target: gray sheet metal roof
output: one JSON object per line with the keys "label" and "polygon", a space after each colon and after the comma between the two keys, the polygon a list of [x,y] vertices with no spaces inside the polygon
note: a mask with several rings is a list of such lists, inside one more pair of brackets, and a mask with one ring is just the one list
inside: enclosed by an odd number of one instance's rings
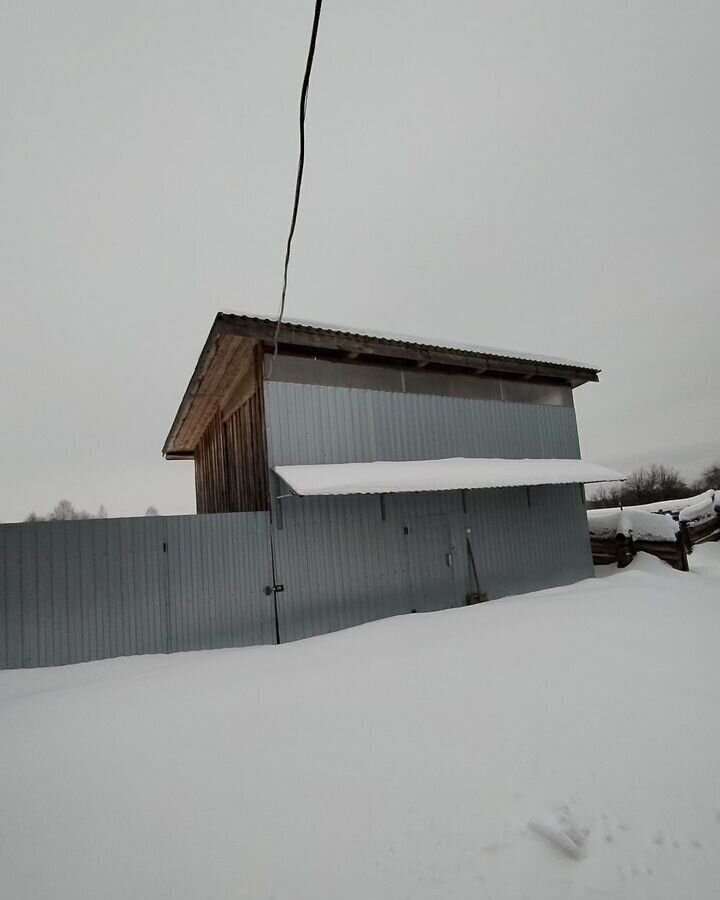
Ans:
{"label": "gray sheet metal roof", "polygon": [[[283,328],[290,328],[294,331],[340,336],[357,340],[368,339],[376,340],[388,345],[411,346],[429,350],[446,350],[496,358],[552,365],[583,370],[598,374],[601,369],[589,363],[547,355],[498,348],[458,341],[444,341],[426,337],[382,331],[367,330],[357,331],[348,327],[305,319],[283,319],[281,327],[281,338]],[[242,320],[252,320],[274,326],[277,320],[261,315],[228,311],[221,312],[219,316]]]}

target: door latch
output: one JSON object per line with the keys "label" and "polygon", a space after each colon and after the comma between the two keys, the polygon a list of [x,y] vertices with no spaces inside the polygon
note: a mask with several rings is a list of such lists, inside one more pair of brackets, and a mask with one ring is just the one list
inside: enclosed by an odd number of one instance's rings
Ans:
{"label": "door latch", "polygon": [[274,585],[266,585],[264,589],[265,596],[269,596],[274,593],[279,593],[284,591],[284,584],[276,584]]}

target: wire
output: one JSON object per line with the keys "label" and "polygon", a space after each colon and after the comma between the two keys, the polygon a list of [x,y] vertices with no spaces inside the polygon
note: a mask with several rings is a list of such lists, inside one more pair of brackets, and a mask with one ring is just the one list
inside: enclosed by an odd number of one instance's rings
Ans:
{"label": "wire", "polygon": [[312,30],[305,70],[301,91],[299,117],[299,155],[292,215],[285,253],[282,294],[273,341],[274,345],[273,359],[278,355],[278,339],[285,308],[289,265],[292,243],[297,221],[305,158],[305,123],[308,91],[315,49],[322,4],[322,0],[316,0]]}

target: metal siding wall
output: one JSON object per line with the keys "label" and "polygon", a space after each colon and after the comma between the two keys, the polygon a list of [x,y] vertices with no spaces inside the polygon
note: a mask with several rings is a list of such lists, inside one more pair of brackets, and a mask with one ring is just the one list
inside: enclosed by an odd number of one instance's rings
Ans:
{"label": "metal siding wall", "polygon": [[578,485],[534,486],[529,489],[530,505],[526,488],[468,491],[466,495],[468,524],[472,530],[471,538],[482,589],[493,599],[499,597],[575,582],[594,575],[584,506]]}
{"label": "metal siding wall", "polygon": [[243,513],[202,516],[88,520],[0,525],[0,668],[51,666],[125,655],[275,642],[273,605],[262,591],[272,580],[268,513]]}
{"label": "metal siding wall", "polygon": [[[456,552],[455,585],[447,606],[462,604],[467,591],[476,589],[467,576],[465,526],[471,527],[482,587],[492,598],[568,582],[593,575],[585,515],[577,486],[532,488],[533,504],[529,508],[525,489],[467,492],[468,514],[463,513],[461,492],[391,495],[385,497],[386,521],[381,521],[379,497],[291,498],[275,502],[274,522],[282,521],[282,529],[275,529],[277,577],[286,587],[279,597],[281,640],[292,640],[412,610],[411,563],[398,524],[410,517],[446,514]],[[522,458],[580,458],[574,408],[299,384],[265,382],[269,465],[476,456]],[[273,494],[283,493],[283,484],[274,478]],[[276,503],[283,504],[279,519]]]}
{"label": "metal siding wall", "polygon": [[329,463],[454,457],[579,458],[580,454],[574,408],[513,403],[491,400],[468,399],[274,382],[265,382],[269,465]]}
{"label": "metal siding wall", "polygon": [[[532,487],[529,506],[526,488],[466,492],[466,514],[460,492],[385,495],[386,521],[382,520],[378,496],[286,498],[274,522],[282,521],[282,528],[274,529],[277,577],[285,589],[278,597],[281,641],[289,641],[419,609],[425,592],[418,590],[416,574],[418,554],[429,551],[425,543],[413,546],[413,525],[435,517],[447,520],[455,553],[454,580],[448,587],[445,607],[464,605],[466,592],[476,590],[469,576],[465,528],[469,527],[482,590],[492,599],[582,580],[594,576],[584,506],[578,485]],[[403,524],[410,524],[410,537],[403,538]],[[444,574],[439,562],[438,578]]]}
{"label": "metal siding wall", "polygon": [[[435,494],[389,495],[385,497],[386,519],[382,519],[379,496],[287,498],[281,501],[282,509],[274,520],[281,528],[274,527],[277,577],[285,589],[278,597],[281,641],[289,641],[423,608],[420,595],[413,590],[412,537],[403,535],[403,525],[418,519],[446,515],[452,541],[463,554],[456,553],[456,562],[449,583],[447,570],[439,567],[438,575],[448,587],[445,607],[462,605],[467,588],[464,576],[464,551],[460,544],[460,536],[464,535],[459,492],[439,492]],[[439,560],[448,548],[439,547]]]}
{"label": "metal siding wall", "polygon": [[335,460],[346,462],[357,462],[375,458],[375,435],[373,405],[373,392],[342,388],[320,388],[316,386],[266,382],[266,419],[269,442],[270,465],[276,465],[281,460],[288,462],[298,460],[310,462]]}
{"label": "metal siding wall", "polygon": [[282,528],[274,529],[277,578],[286,588],[278,597],[279,618],[281,641],[287,641],[336,630],[376,619],[408,612],[412,607],[408,563],[401,532],[396,522],[382,521],[379,497],[290,498],[282,501]]}

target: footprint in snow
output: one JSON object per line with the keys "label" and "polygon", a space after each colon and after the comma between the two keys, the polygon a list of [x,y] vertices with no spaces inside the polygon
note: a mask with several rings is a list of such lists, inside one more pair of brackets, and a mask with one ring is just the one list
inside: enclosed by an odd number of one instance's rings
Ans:
{"label": "footprint in snow", "polygon": [[583,855],[584,847],[589,831],[579,827],[567,810],[562,810],[553,816],[540,818],[533,818],[528,823],[531,830],[543,837],[564,853],[574,859],[580,859]]}

